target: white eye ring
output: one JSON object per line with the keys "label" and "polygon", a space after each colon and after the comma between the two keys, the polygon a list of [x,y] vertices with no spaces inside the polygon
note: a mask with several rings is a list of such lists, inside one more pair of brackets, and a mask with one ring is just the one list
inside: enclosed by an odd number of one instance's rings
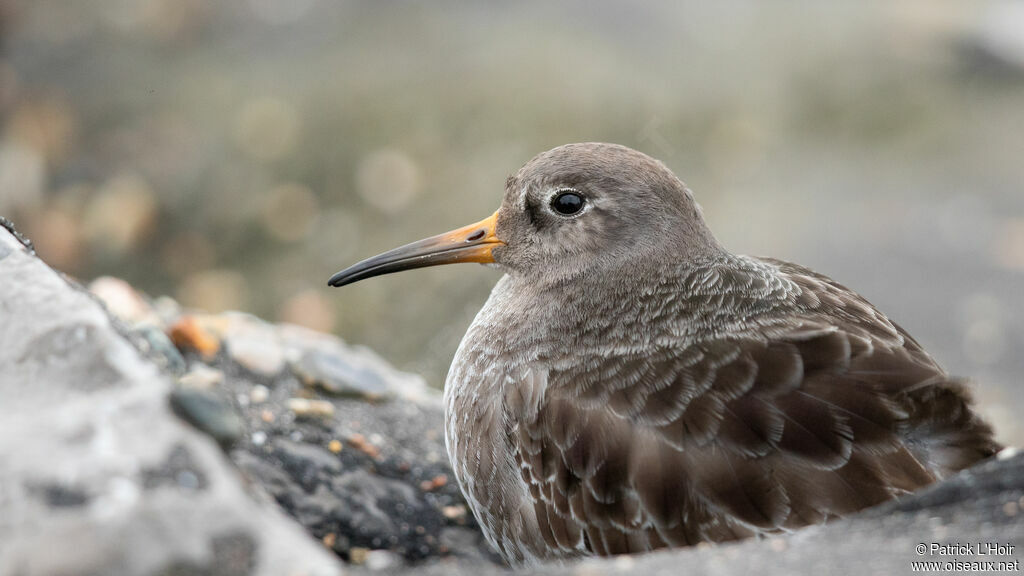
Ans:
{"label": "white eye ring", "polygon": [[561,188],[552,193],[548,201],[549,208],[558,215],[564,217],[575,217],[582,213],[587,207],[588,203],[586,197],[576,189],[570,188]]}

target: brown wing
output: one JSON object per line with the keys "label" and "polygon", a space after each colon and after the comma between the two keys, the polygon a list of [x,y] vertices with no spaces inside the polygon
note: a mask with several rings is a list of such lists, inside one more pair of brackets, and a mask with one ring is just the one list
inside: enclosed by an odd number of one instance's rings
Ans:
{"label": "brown wing", "polygon": [[533,377],[530,392],[512,391],[506,399],[517,463],[533,497],[541,535],[553,550],[568,554],[581,542],[596,554],[615,554],[739,538],[817,523],[864,508],[917,488],[996,451],[989,428],[971,413],[963,388],[943,373],[915,343],[887,330],[875,335],[854,317],[845,329],[811,321],[766,327],[747,337],[713,340],[684,349],[643,355],[610,357]]}

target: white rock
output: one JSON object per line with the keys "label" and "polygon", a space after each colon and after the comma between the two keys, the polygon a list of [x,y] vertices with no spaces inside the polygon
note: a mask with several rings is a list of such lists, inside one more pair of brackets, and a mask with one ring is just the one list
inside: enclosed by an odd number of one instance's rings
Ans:
{"label": "white rock", "polygon": [[[242,485],[237,472],[213,441],[172,415],[168,402],[171,380],[145,359],[114,328],[100,305],[38,260],[5,230],[0,228],[0,394],[5,414],[0,420],[0,574],[93,574],[126,575],[164,573],[169,566],[186,565],[211,573],[222,572],[211,553],[216,543],[231,537],[241,552],[250,551],[251,574],[270,575],[284,574],[333,575],[342,573],[341,564],[275,507],[257,503]],[[185,451],[201,489],[187,490],[151,482],[174,451]]]}

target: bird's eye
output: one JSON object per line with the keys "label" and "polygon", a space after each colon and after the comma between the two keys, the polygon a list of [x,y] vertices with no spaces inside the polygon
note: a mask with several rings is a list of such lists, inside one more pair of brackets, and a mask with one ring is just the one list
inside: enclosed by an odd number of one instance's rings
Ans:
{"label": "bird's eye", "polygon": [[583,196],[573,191],[564,191],[557,194],[551,201],[551,208],[561,215],[572,215],[581,211],[585,202]]}

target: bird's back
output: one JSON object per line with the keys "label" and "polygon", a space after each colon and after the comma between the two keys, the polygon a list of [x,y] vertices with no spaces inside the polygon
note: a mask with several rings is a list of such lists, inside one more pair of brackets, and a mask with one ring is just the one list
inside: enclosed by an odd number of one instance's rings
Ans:
{"label": "bird's back", "polygon": [[722,255],[625,281],[595,299],[583,277],[571,291],[564,286],[545,295],[540,288],[505,277],[470,329],[454,361],[446,388],[448,444],[457,478],[487,536],[511,564],[591,554],[606,555],[730,540],[792,529],[845,515],[921,487],[996,452],[990,428],[973,413],[963,384],[949,377],[911,337],[858,295],[823,276],[785,262]]}

